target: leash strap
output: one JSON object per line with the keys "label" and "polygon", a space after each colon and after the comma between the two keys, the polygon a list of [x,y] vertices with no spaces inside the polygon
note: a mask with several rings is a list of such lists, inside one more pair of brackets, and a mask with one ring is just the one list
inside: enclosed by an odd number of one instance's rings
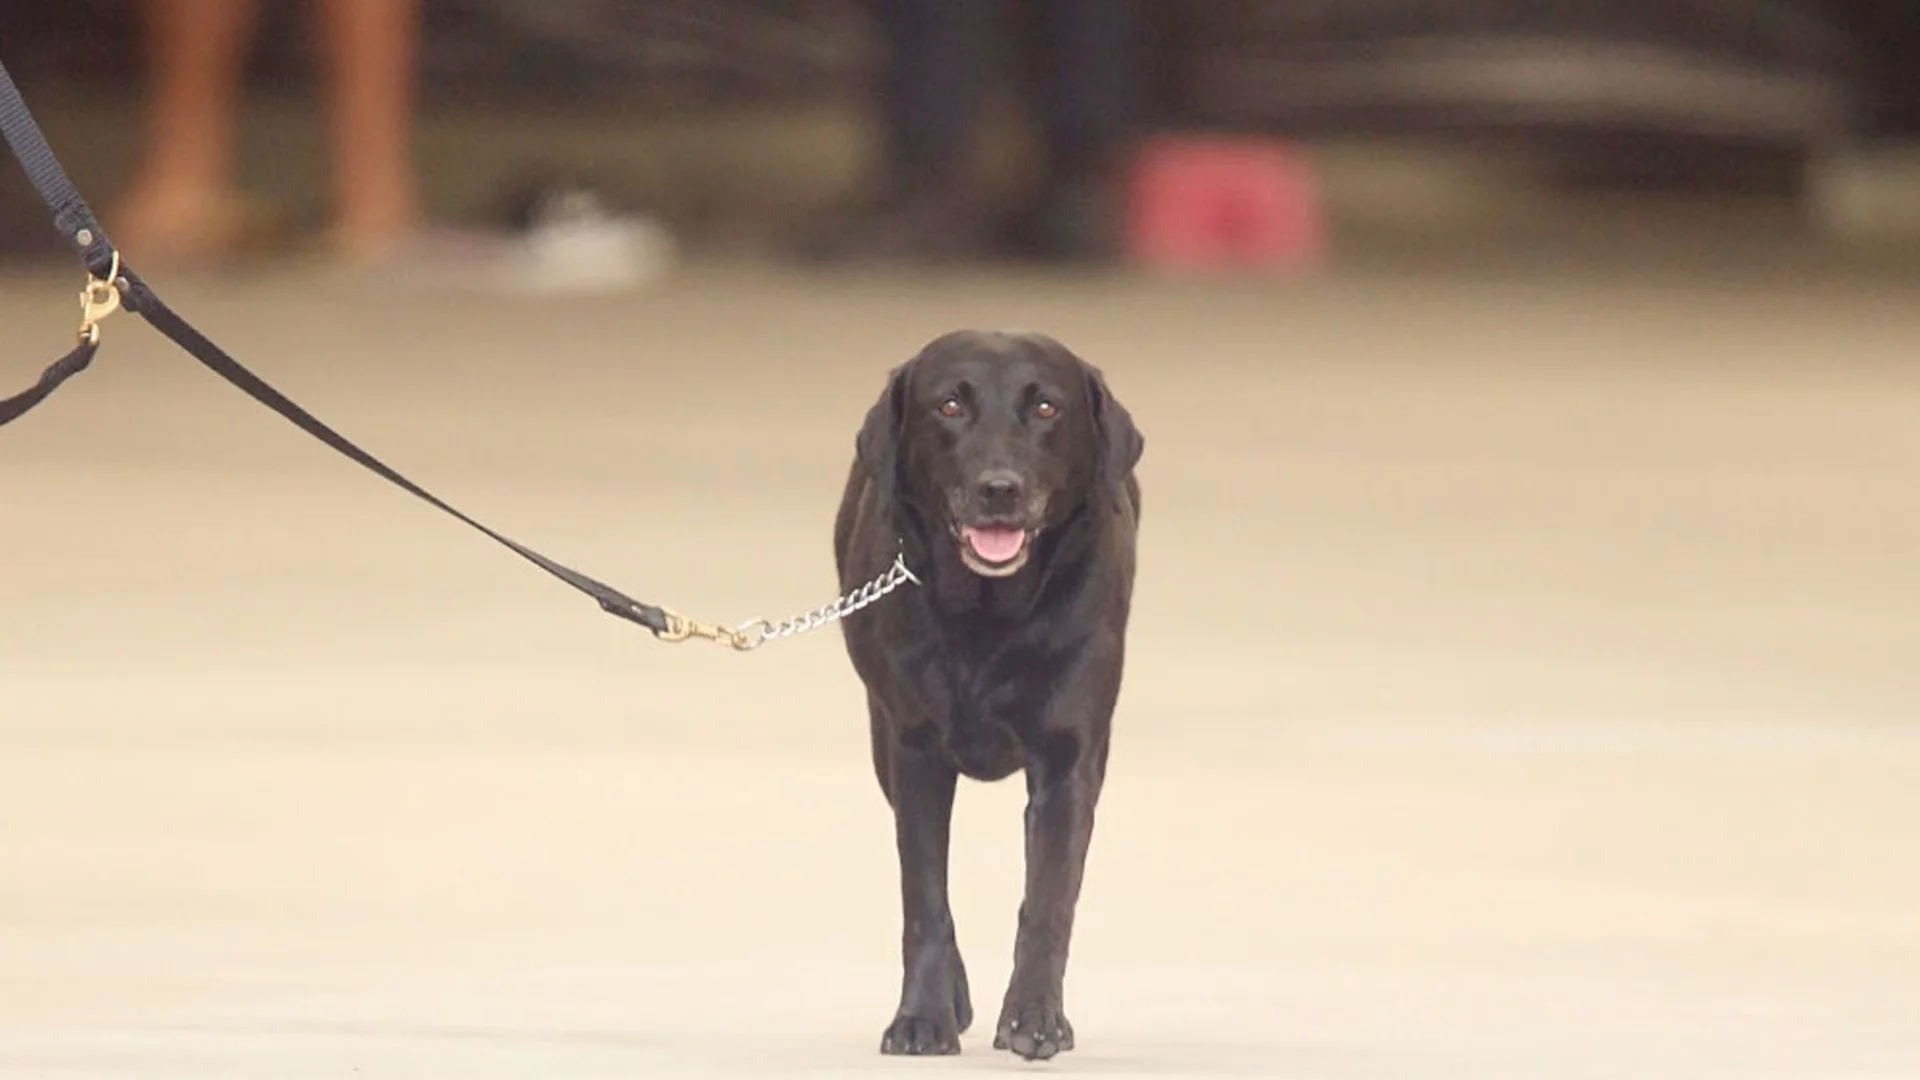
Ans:
{"label": "leash strap", "polygon": [[[564,583],[594,599],[605,612],[642,626],[665,640],[683,640],[699,626],[663,608],[635,600],[615,588],[553,560],[479,522],[413,482],[305,410],[216,345],[160,300],[150,287],[122,263],[86,203],[57,160],[6,68],[0,63],[0,132],[53,214],[55,226],[77,250],[90,275],[88,295],[99,297],[103,289],[229,384],[342,455],[483,534]],[[98,315],[90,302],[77,348],[47,369],[32,388],[0,402],[0,427],[20,417],[50,397],[63,383],[89,366],[98,350],[98,322],[114,305],[104,302]]]}
{"label": "leash strap", "polygon": [[74,350],[45,370],[36,384],[18,394],[0,401],[0,426],[4,426],[28,412],[45,400],[68,379],[86,369],[91,363],[97,350],[97,342],[83,340]]}
{"label": "leash strap", "polygon": [[103,278],[110,272],[112,250],[86,202],[62,168],[4,65],[0,62],[0,132],[53,215],[55,228],[78,250],[91,275]]}

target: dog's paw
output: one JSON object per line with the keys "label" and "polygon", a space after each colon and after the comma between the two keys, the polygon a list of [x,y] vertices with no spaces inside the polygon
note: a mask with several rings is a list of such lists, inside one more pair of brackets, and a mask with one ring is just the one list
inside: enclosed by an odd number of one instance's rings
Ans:
{"label": "dog's paw", "polygon": [[1003,1011],[997,1027],[994,1043],[996,1049],[1008,1050],[1027,1060],[1048,1060],[1063,1051],[1074,1049],[1074,1036],[1072,1026],[1059,1006],[1040,1003],[1025,1003],[1009,1001]]}
{"label": "dog's paw", "polygon": [[960,1050],[960,1026],[951,1014],[937,1019],[901,1013],[883,1033],[880,1050],[882,1054],[902,1056],[929,1056],[958,1054]]}

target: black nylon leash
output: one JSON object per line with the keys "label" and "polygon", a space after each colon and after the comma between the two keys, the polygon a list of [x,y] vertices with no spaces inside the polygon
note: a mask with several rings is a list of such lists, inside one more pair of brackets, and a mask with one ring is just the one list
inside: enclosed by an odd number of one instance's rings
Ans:
{"label": "black nylon leash", "polygon": [[609,614],[645,627],[662,640],[679,641],[698,636],[745,648],[749,640],[739,633],[692,622],[662,607],[641,602],[598,580],[555,561],[468,516],[379,460],[302,408],[212,342],[169,307],[137,275],[124,266],[82,196],[62,168],[4,65],[0,62],[0,132],[52,213],[56,229],[76,250],[90,277],[83,299],[83,323],[76,349],[49,367],[33,387],[0,401],[0,427],[16,420],[46,400],[68,380],[91,365],[99,345],[99,321],[120,305],[136,314],[222,379],[345,457],[476,530],[594,600]]}
{"label": "black nylon leash", "polygon": [[97,351],[97,342],[82,341],[74,350],[45,370],[37,383],[26,390],[0,401],[0,426],[4,426],[28,412],[47,398],[67,380],[88,367]]}

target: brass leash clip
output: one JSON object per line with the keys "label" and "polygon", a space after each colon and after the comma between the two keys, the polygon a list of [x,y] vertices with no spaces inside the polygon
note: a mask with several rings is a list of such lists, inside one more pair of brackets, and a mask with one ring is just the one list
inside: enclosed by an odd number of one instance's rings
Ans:
{"label": "brass leash clip", "polygon": [[763,627],[759,620],[740,629],[731,629],[690,619],[671,609],[661,608],[668,624],[666,629],[655,634],[659,640],[669,643],[680,643],[696,638],[712,641],[740,652],[751,651],[764,642]]}
{"label": "brass leash clip", "polygon": [[112,261],[108,278],[103,280],[91,274],[81,294],[82,320],[78,335],[81,341],[88,344],[97,344],[100,337],[99,323],[121,308],[121,296],[118,285],[120,257],[116,249],[112,255]]}

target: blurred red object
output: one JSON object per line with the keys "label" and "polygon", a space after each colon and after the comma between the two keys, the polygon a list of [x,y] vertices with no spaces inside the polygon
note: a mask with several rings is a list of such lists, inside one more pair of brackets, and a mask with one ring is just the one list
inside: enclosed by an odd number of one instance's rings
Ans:
{"label": "blurred red object", "polygon": [[1297,151],[1275,140],[1221,137],[1174,137],[1149,140],[1139,151],[1129,189],[1128,253],[1136,263],[1160,269],[1195,270],[1238,268],[1294,273],[1312,270],[1324,260],[1326,235],[1323,207],[1311,168]]}

